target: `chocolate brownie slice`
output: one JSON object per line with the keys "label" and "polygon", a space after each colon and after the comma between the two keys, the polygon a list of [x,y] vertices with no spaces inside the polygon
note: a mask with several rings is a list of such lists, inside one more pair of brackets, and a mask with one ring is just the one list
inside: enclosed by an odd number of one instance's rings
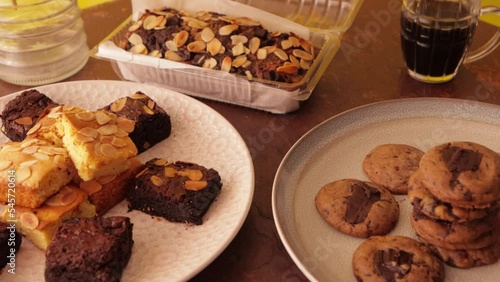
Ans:
{"label": "chocolate brownie slice", "polygon": [[164,217],[167,220],[175,222],[186,222],[196,224],[202,224],[204,215],[220,192],[222,187],[221,178],[216,170],[212,169],[208,169],[198,164],[183,162],[168,163],[166,160],[156,158],[149,161],[145,164],[145,169],[137,175],[134,185],[127,191],[127,199],[129,204],[129,208],[139,210],[152,215]]}
{"label": "chocolate brownie slice", "polygon": [[129,96],[118,99],[102,109],[115,113],[117,116],[126,118],[135,121],[135,126],[134,131],[129,134],[129,136],[137,147],[139,153],[143,152],[168,137],[171,132],[171,125],[170,116],[154,101],[148,96],[141,92],[137,92]]}
{"label": "chocolate brownie slice", "polygon": [[52,108],[58,105],[43,93],[33,89],[34,90],[28,90],[23,92],[7,103],[3,111],[0,116],[2,121],[1,131],[10,139],[18,142],[24,140],[26,137],[26,133],[34,126],[36,122],[48,107]]}
{"label": "chocolate brownie slice", "polygon": [[130,258],[133,244],[132,233],[133,225],[128,217],[118,217],[112,217],[76,218],[65,221],[57,231],[46,251],[45,278],[45,282],[58,281],[78,281],[82,282],[89,281],[120,281],[123,271],[127,264]]}
{"label": "chocolate brownie slice", "polygon": [[[22,236],[16,231],[14,226],[10,226],[10,224],[0,222],[0,270],[10,261],[11,257],[15,258],[15,254],[19,249],[22,243]],[[14,252],[11,251],[14,250]]]}

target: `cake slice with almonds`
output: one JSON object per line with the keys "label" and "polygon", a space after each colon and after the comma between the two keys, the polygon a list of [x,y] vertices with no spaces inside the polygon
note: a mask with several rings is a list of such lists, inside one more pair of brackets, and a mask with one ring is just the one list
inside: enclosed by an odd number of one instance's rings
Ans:
{"label": "cake slice with almonds", "polygon": [[119,117],[112,113],[102,110],[98,111],[86,111],[74,113],[63,113],[57,120],[56,126],[62,139],[63,146],[66,148],[78,172],[79,177],[84,181],[91,180],[100,177],[120,174],[130,168],[130,160],[137,155],[137,149],[128,134],[134,130],[134,122],[125,118]]}
{"label": "cake slice with almonds", "polygon": [[0,202],[7,202],[10,197],[15,197],[17,206],[21,206],[31,208],[37,208],[49,197],[59,191],[61,187],[69,183],[73,178],[75,174],[75,169],[67,151],[64,147],[54,145],[44,140],[36,139],[27,139],[21,142],[11,142],[3,145],[0,149]]}

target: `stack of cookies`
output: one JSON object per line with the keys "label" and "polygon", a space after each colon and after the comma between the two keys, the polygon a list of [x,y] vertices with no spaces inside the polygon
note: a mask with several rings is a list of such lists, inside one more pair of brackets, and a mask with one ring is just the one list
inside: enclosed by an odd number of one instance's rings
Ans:
{"label": "stack of cookies", "polygon": [[413,228],[420,239],[429,245],[443,261],[449,265],[461,268],[468,268],[495,263],[500,258],[500,219],[499,215],[500,183],[500,156],[495,152],[484,146],[469,142],[452,142],[433,147],[425,153],[420,162],[419,168],[411,177],[408,184],[408,196],[413,207],[411,222]]}

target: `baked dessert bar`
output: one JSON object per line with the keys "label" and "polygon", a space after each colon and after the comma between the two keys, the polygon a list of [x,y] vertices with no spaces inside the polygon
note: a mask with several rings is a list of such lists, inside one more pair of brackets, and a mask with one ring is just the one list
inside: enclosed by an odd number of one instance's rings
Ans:
{"label": "baked dessert bar", "polygon": [[170,221],[177,222],[184,222],[196,224],[203,224],[203,217],[221,190],[222,186],[221,178],[216,170],[212,169],[208,169],[200,165],[186,162],[181,162],[169,163],[163,159],[156,158],[147,162],[144,169],[136,177],[134,185],[130,187],[127,193],[127,199],[129,204],[129,208],[139,210],[149,214],[162,217]]}
{"label": "baked dessert bar", "polygon": [[118,117],[114,114],[103,110],[93,112],[89,111],[74,113],[64,113],[57,120],[57,126],[64,146],[67,150],[78,172],[79,177],[85,181],[104,176],[116,175],[125,171],[130,167],[130,159],[137,155],[137,149],[131,140],[128,135],[134,128],[134,122],[127,119]]}
{"label": "baked dessert bar", "polygon": [[123,117],[131,120],[135,122],[135,129],[128,135],[132,140],[138,149],[138,153],[141,153],[168,137],[171,132],[171,125],[170,116],[157,103],[144,93],[140,92],[137,92],[129,96],[121,98],[117,100],[105,107],[103,109],[113,113],[119,117]]}
{"label": "baked dessert bar", "polygon": [[[16,205],[15,211],[16,225],[16,229],[37,247],[42,250],[46,249],[54,233],[64,220],[71,218],[82,217],[91,217],[95,216],[95,207],[88,202],[87,195],[84,191],[73,185],[69,185],[62,188],[58,193],[51,197],[40,207],[32,209]],[[6,222],[12,217],[6,208],[0,217],[0,221]]]}
{"label": "baked dessert bar", "polygon": [[[68,183],[73,179],[75,172],[74,167],[65,148],[53,145],[46,141],[37,139],[27,139],[21,142],[11,142],[3,145],[0,150],[0,201],[7,202],[9,193],[15,194],[16,200],[16,205],[31,208],[39,207],[47,198],[59,191],[60,188]],[[15,183],[15,188],[8,186],[11,182]]]}
{"label": "baked dessert bar", "polygon": [[291,33],[271,32],[264,27],[259,22],[246,17],[237,17],[206,11],[202,11],[192,14],[169,8],[145,10],[139,19],[130,26],[121,47],[135,54],[142,54],[157,57],[210,69],[219,70],[244,76],[251,79],[255,78],[279,82],[292,83],[301,81],[315,58],[317,52],[311,42]]}
{"label": "baked dessert bar", "polygon": [[45,278],[45,282],[60,281],[120,281],[123,272],[131,256],[133,243],[133,225],[128,217],[94,217],[92,218],[86,218],[72,219],[63,223],[54,236],[46,251]]}
{"label": "baked dessert bar", "polygon": [[82,182],[79,184],[80,188],[86,192],[89,196],[89,200],[96,208],[96,212],[99,216],[104,214],[116,205],[125,199],[127,189],[135,178],[135,176],[141,169],[143,165],[138,158],[131,158],[131,165],[129,169],[117,175],[106,176],[91,180]]}
{"label": "baked dessert bar", "polygon": [[1,130],[10,140],[20,142],[26,138],[26,133],[33,127],[40,116],[46,108],[54,107],[58,105],[58,104],[45,95],[36,90],[28,90],[23,92],[7,103],[1,114],[2,125]]}

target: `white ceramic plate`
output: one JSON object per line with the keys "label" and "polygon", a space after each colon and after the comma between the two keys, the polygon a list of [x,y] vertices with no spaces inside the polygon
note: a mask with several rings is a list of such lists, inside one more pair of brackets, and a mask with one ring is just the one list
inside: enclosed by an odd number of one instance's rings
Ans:
{"label": "white ceramic plate", "polygon": [[[367,153],[377,145],[388,143],[401,143],[411,145],[425,151],[433,146],[450,141],[470,141],[477,142],[500,152],[500,106],[461,100],[433,98],[417,98],[383,102],[357,108],[333,117],[313,129],[300,139],[286,155],[279,168],[274,182],[272,198],[274,218],[281,238],[287,250],[297,265],[311,281],[357,281],[352,273],[351,261],[354,250],[364,240],[343,234],[331,227],[321,218],[314,205],[314,198],[321,187],[330,182],[344,178],[353,178],[368,180],[362,169],[362,162]],[[493,265],[466,270],[447,267],[448,281],[496,281],[500,275],[499,263]],[[409,223],[410,205],[405,196],[397,196],[401,211],[399,222],[390,235],[403,235],[416,238]]]}
{"label": "white ceramic plate", "polygon": [[[56,84],[35,88],[59,103],[73,105],[92,110],[106,105],[120,97],[125,96],[141,91],[148,95],[167,111],[172,120],[172,133],[170,137],[140,155],[140,159],[144,162],[154,157],[161,157],[172,161],[179,160],[194,162],[216,170],[220,173],[223,184],[222,191],[205,216],[203,225],[191,226],[181,223],[171,223],[164,220],[153,219],[148,215],[137,211],[127,212],[126,202],[122,202],[106,215],[124,215],[130,217],[134,225],[133,234],[134,244],[131,258],[123,274],[122,281],[173,281],[186,280],[197,274],[216,258],[232,240],[239,230],[247,216],[253,195],[254,183],[253,163],[248,150],[242,138],[230,123],[215,111],[197,100],[173,91],[129,82],[117,81],[79,81]],[[22,246],[17,256],[15,277],[10,277],[7,272],[8,266],[0,273],[0,280],[21,281],[43,281],[45,254],[36,248],[27,240],[23,240]],[[0,109],[3,109],[6,103],[19,93],[0,98]],[[6,143],[7,139],[3,134],[0,138],[0,144]]]}

